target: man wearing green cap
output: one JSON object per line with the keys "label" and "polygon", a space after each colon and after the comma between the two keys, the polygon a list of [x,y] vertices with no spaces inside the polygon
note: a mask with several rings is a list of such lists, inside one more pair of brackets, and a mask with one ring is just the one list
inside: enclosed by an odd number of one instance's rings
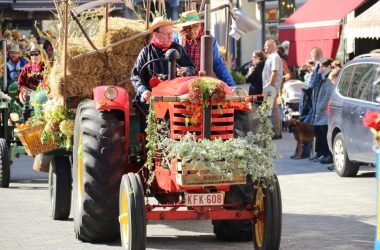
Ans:
{"label": "man wearing green cap", "polygon": [[[198,73],[200,69],[201,51],[201,38],[204,34],[203,24],[204,20],[199,18],[198,13],[194,10],[189,11],[181,13],[180,22],[175,26],[180,29],[179,33],[180,33],[179,43],[182,44],[187,54],[192,60],[196,67]],[[219,53],[217,44],[214,38],[213,47],[213,69],[217,78],[218,78],[230,86],[236,86],[236,84],[232,78],[224,62]]]}

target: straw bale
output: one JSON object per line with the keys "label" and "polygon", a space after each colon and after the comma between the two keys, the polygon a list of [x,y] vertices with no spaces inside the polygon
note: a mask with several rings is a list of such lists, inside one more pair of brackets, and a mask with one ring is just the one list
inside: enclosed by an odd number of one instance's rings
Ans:
{"label": "straw bale", "polygon": [[[106,35],[105,28],[105,20],[101,20],[99,31],[95,38],[96,44],[102,47],[116,42],[129,37],[145,30],[145,26],[144,22],[117,17],[109,18],[108,31]],[[140,37],[133,40],[131,43],[129,42],[116,47],[112,48],[112,51],[116,53],[123,53],[127,55],[138,55],[141,49],[141,44],[146,44],[148,38],[144,37]]]}
{"label": "straw bale", "polygon": [[[77,96],[83,99],[91,97],[92,89],[97,86],[104,85],[115,85],[121,82],[123,87],[128,91],[131,101],[135,95],[135,91],[130,81],[130,75],[136,59],[140,51],[147,43],[149,37],[141,37],[112,48],[105,53],[95,54],[80,58],[79,60],[73,60],[72,57],[93,50],[87,41],[83,38],[69,39],[68,44],[67,79],[67,97]],[[109,28],[106,35],[104,21],[102,21],[98,32],[92,40],[97,48],[103,47],[141,32],[145,30],[145,25],[139,21],[120,18],[109,18]],[[49,77],[49,83],[52,94],[56,96],[63,96],[64,85],[63,84],[63,62],[56,62]]]}

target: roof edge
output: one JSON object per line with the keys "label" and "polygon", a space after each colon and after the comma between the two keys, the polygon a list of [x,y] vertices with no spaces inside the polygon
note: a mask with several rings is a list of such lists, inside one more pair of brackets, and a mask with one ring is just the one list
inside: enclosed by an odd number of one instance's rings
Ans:
{"label": "roof edge", "polygon": [[327,21],[309,22],[305,23],[289,24],[280,24],[278,27],[279,30],[289,29],[308,28],[312,28],[330,26],[342,25],[342,20],[329,20]]}

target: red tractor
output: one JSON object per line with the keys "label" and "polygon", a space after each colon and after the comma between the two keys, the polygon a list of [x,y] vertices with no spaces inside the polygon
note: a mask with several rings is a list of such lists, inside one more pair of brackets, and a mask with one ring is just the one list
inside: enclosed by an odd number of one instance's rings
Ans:
{"label": "red tractor", "polygon": [[[111,240],[119,237],[118,206],[121,238],[124,246],[129,249],[145,249],[147,222],[151,220],[212,220],[217,238],[223,240],[253,240],[255,249],[278,249],[280,244],[281,226],[281,196],[278,181],[274,181],[274,189],[269,189],[265,179],[254,183],[248,178],[240,176],[232,180],[217,178],[210,173],[201,174],[206,170],[201,166],[193,167],[173,161],[170,169],[161,166],[159,158],[155,162],[155,180],[150,188],[150,195],[158,199],[158,204],[145,203],[146,183],[142,182],[148,178],[137,173],[141,166],[132,163],[129,139],[130,122],[128,106],[121,104],[128,103],[128,95],[122,88],[110,87],[100,87],[94,90],[94,99],[78,106],[75,128],[73,183],[74,187],[74,213],[75,231],[79,239],[92,242]],[[203,124],[196,126],[186,126],[183,114],[188,112],[180,101],[156,102],[155,108],[158,119],[170,119],[170,136],[178,138],[188,132],[195,132],[202,138],[204,137]],[[234,108],[223,109],[223,115],[214,107],[211,111],[211,139],[216,138],[230,139],[234,137]],[[161,99],[164,92],[172,98],[178,89],[192,78],[178,78],[162,83],[152,91],[153,98]]]}
{"label": "red tractor", "polygon": [[[137,133],[136,118],[130,116],[129,98],[125,89],[113,86],[100,86],[93,90],[93,99],[80,103],[78,107],[75,122],[73,156],[73,174],[74,230],[78,239],[90,242],[98,242],[114,240],[121,236],[123,246],[127,249],[146,249],[146,225],[153,220],[212,220],[216,237],[221,240],[253,240],[254,249],[279,249],[281,236],[282,209],[280,188],[276,176],[270,178],[275,180],[271,188],[268,179],[263,178],[253,181],[250,176],[238,175],[230,180],[209,172],[202,166],[190,166],[173,158],[169,168],[163,166],[160,158],[156,158],[153,163],[154,179],[150,186],[147,185],[150,173],[142,169],[146,159],[144,135]],[[222,108],[222,112],[212,105],[203,110],[201,121],[195,125],[187,125],[185,117],[188,111],[181,100],[179,90],[186,89],[186,85],[198,77],[185,77],[175,78],[175,56],[169,55],[169,80],[162,82],[152,90],[152,98],[156,100],[154,110],[158,119],[168,123],[168,136],[179,139],[189,132],[195,133],[199,139],[207,138],[212,140],[218,138],[226,140],[234,137],[235,116],[236,110],[232,108]],[[206,54],[213,50],[207,49],[207,38],[202,50],[203,63],[212,56]],[[207,75],[211,63],[207,61],[203,68]],[[239,100],[247,100],[247,97],[230,97]],[[154,197],[157,202],[153,202],[147,197]],[[248,97],[251,102],[256,98]]]}

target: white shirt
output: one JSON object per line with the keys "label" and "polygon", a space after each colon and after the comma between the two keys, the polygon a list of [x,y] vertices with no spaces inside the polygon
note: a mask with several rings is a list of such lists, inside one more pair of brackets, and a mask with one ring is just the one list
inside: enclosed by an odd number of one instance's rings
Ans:
{"label": "white shirt", "polygon": [[282,62],[280,56],[276,53],[278,52],[276,52],[270,53],[265,62],[265,65],[262,74],[263,83],[263,87],[267,86],[269,82],[270,78],[271,75],[274,70],[277,70],[278,74],[277,73],[277,78],[275,81],[274,86],[277,90],[281,87],[283,76],[283,71]]}

